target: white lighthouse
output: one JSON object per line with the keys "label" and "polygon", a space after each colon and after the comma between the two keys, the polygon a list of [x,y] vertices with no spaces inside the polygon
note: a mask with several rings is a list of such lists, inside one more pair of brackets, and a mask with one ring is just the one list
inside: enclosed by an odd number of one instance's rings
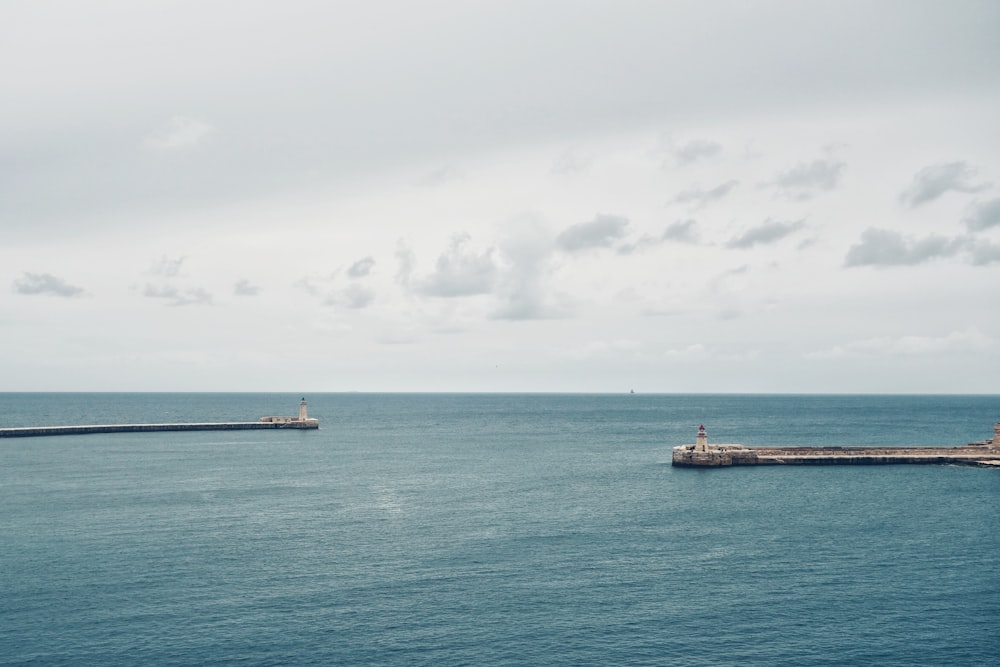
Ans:
{"label": "white lighthouse", "polygon": [[317,419],[308,417],[306,401],[304,397],[300,400],[298,416],[269,416],[261,417],[259,421],[268,423],[279,424],[282,428],[307,429],[314,429],[319,428]]}
{"label": "white lighthouse", "polygon": [[708,443],[705,425],[700,425],[697,435],[694,451],[705,452],[708,450]]}

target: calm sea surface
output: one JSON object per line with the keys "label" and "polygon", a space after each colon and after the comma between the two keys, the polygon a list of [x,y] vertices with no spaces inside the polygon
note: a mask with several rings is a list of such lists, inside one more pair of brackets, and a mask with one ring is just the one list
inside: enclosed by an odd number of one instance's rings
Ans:
{"label": "calm sea surface", "polygon": [[[440,395],[325,394],[308,396],[310,415],[321,419],[321,430],[119,434],[0,439],[0,664],[77,665],[737,665],[997,665],[1000,643],[1000,470],[950,466],[772,467],[695,470],[670,467],[670,447],[692,442],[699,423],[708,426],[710,441],[768,445],[957,445],[988,438],[1000,416],[999,396]],[[272,394],[0,394],[0,426],[186,421],[249,421],[266,414],[296,414],[299,396]]]}

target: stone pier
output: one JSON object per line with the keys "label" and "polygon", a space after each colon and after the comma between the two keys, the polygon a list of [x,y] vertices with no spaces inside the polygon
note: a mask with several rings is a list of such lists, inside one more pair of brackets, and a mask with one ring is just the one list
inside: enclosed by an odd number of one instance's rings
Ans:
{"label": "stone pier", "polygon": [[674,447],[672,453],[672,465],[680,467],[717,467],[763,465],[861,465],[884,464],[956,464],[1000,466],[1000,422],[994,425],[994,439],[953,447],[780,447],[746,446],[738,444],[709,444],[704,426],[700,427],[694,444]]}
{"label": "stone pier", "polygon": [[298,417],[263,417],[254,422],[229,422],[133,424],[47,426],[0,428],[0,438],[15,437],[30,437],[108,433],[183,431],[216,431],[294,429],[319,429],[318,419],[308,417],[305,397],[300,401]]}

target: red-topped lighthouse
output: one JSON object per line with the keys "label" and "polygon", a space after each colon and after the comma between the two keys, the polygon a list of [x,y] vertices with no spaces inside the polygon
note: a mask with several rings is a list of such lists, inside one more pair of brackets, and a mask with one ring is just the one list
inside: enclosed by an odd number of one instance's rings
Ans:
{"label": "red-topped lighthouse", "polygon": [[700,425],[696,439],[695,447],[695,451],[705,452],[708,448],[708,443],[706,430],[704,425]]}

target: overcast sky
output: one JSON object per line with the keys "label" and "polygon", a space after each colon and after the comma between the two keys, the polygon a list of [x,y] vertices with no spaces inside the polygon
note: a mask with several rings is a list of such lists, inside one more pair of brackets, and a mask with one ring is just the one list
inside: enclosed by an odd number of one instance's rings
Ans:
{"label": "overcast sky", "polygon": [[293,391],[880,392],[998,393],[1000,359],[1000,4],[992,0],[711,2],[547,0],[409,2],[6,0],[0,14],[0,391]]}

